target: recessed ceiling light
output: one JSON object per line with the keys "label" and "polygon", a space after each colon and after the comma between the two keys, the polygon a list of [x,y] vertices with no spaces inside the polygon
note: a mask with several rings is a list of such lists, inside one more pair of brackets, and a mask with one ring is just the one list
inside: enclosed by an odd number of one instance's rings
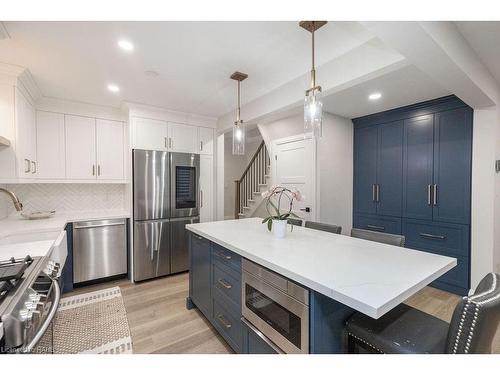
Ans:
{"label": "recessed ceiling light", "polygon": [[150,70],[148,70],[144,72],[145,75],[149,77],[155,77],[159,76],[159,73],[156,71]]}
{"label": "recessed ceiling light", "polygon": [[120,89],[117,85],[113,84],[108,84],[107,89],[108,87],[108,90],[114,93],[116,93],[120,91]]}
{"label": "recessed ceiling light", "polygon": [[371,94],[367,97],[371,100],[377,100],[381,98],[382,94],[378,92],[376,92]]}
{"label": "recessed ceiling light", "polygon": [[118,45],[122,50],[127,51],[133,51],[134,47],[134,45],[130,42],[126,40],[120,40],[118,43]]}

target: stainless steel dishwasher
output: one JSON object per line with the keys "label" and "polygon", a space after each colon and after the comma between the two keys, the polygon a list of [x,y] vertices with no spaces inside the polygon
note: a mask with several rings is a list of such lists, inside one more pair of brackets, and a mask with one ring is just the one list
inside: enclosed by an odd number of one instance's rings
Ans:
{"label": "stainless steel dishwasher", "polygon": [[114,219],[112,220],[106,220],[77,222],[73,224],[73,271],[74,283],[79,283],[118,275],[127,273],[127,240],[126,219]]}

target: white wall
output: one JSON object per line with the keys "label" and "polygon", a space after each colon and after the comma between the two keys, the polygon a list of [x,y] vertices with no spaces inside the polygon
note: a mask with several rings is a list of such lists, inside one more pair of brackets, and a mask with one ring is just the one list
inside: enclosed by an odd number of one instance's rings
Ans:
{"label": "white wall", "polygon": [[216,220],[224,220],[224,210],[225,206],[224,202],[225,166],[224,156],[225,150],[225,138],[224,134],[217,135],[216,162]]}
{"label": "white wall", "polygon": [[318,148],[320,192],[319,200],[320,204],[320,221],[322,222],[341,225],[343,234],[349,234],[352,227],[353,177],[353,125],[351,120],[339,116],[326,114],[323,125],[323,135],[318,144]]}
{"label": "white wall", "polygon": [[[55,210],[59,212],[76,211],[111,210],[125,210],[125,184],[37,184],[31,183],[29,184],[10,184],[2,186],[16,193],[23,205],[23,209],[27,211],[36,211]],[[5,196],[0,198],[0,207],[4,207],[3,212],[7,211],[9,215],[16,211],[10,200]]]}
{"label": "white wall", "polygon": [[[320,212],[319,221],[343,226],[343,234],[348,234],[352,226],[352,197],[353,175],[353,129],[352,120],[327,113],[325,113],[323,123],[323,135],[318,144],[318,154],[319,206]],[[303,115],[299,114],[266,124],[258,124],[266,145],[270,145],[271,141],[303,133]]]}
{"label": "white wall", "polygon": [[475,288],[482,277],[494,269],[494,241],[499,235],[500,228],[495,228],[495,180],[494,163],[497,145],[497,110],[495,106],[486,108],[474,110],[473,129],[472,183],[471,222],[471,289]]}
{"label": "white wall", "polygon": [[[500,172],[495,174],[495,219],[494,228],[495,232],[494,245],[494,258],[495,272],[500,273]],[[496,121],[497,140],[496,145],[496,155],[495,159],[500,161],[500,106],[497,106]]]}

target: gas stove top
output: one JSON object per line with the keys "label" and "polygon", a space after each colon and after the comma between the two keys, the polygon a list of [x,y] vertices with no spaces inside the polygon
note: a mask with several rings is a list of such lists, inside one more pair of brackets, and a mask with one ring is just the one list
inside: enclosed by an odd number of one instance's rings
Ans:
{"label": "gas stove top", "polygon": [[0,303],[8,295],[10,291],[14,289],[17,284],[24,274],[25,270],[33,263],[33,259],[29,255],[22,259],[18,259],[12,258],[6,261],[0,261]]}
{"label": "gas stove top", "polygon": [[30,257],[29,255],[24,258],[0,261],[0,322],[3,332],[3,337],[0,337],[0,352],[18,352],[31,351],[46,330],[56,311],[60,296],[60,292],[57,277],[59,265],[45,257]]}

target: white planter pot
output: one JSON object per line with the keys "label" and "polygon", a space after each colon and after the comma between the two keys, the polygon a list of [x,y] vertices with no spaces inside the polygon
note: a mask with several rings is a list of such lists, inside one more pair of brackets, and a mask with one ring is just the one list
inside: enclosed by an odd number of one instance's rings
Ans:
{"label": "white planter pot", "polygon": [[286,236],[287,224],[287,220],[274,220],[273,218],[272,223],[272,231],[274,235],[275,238],[283,238]]}

